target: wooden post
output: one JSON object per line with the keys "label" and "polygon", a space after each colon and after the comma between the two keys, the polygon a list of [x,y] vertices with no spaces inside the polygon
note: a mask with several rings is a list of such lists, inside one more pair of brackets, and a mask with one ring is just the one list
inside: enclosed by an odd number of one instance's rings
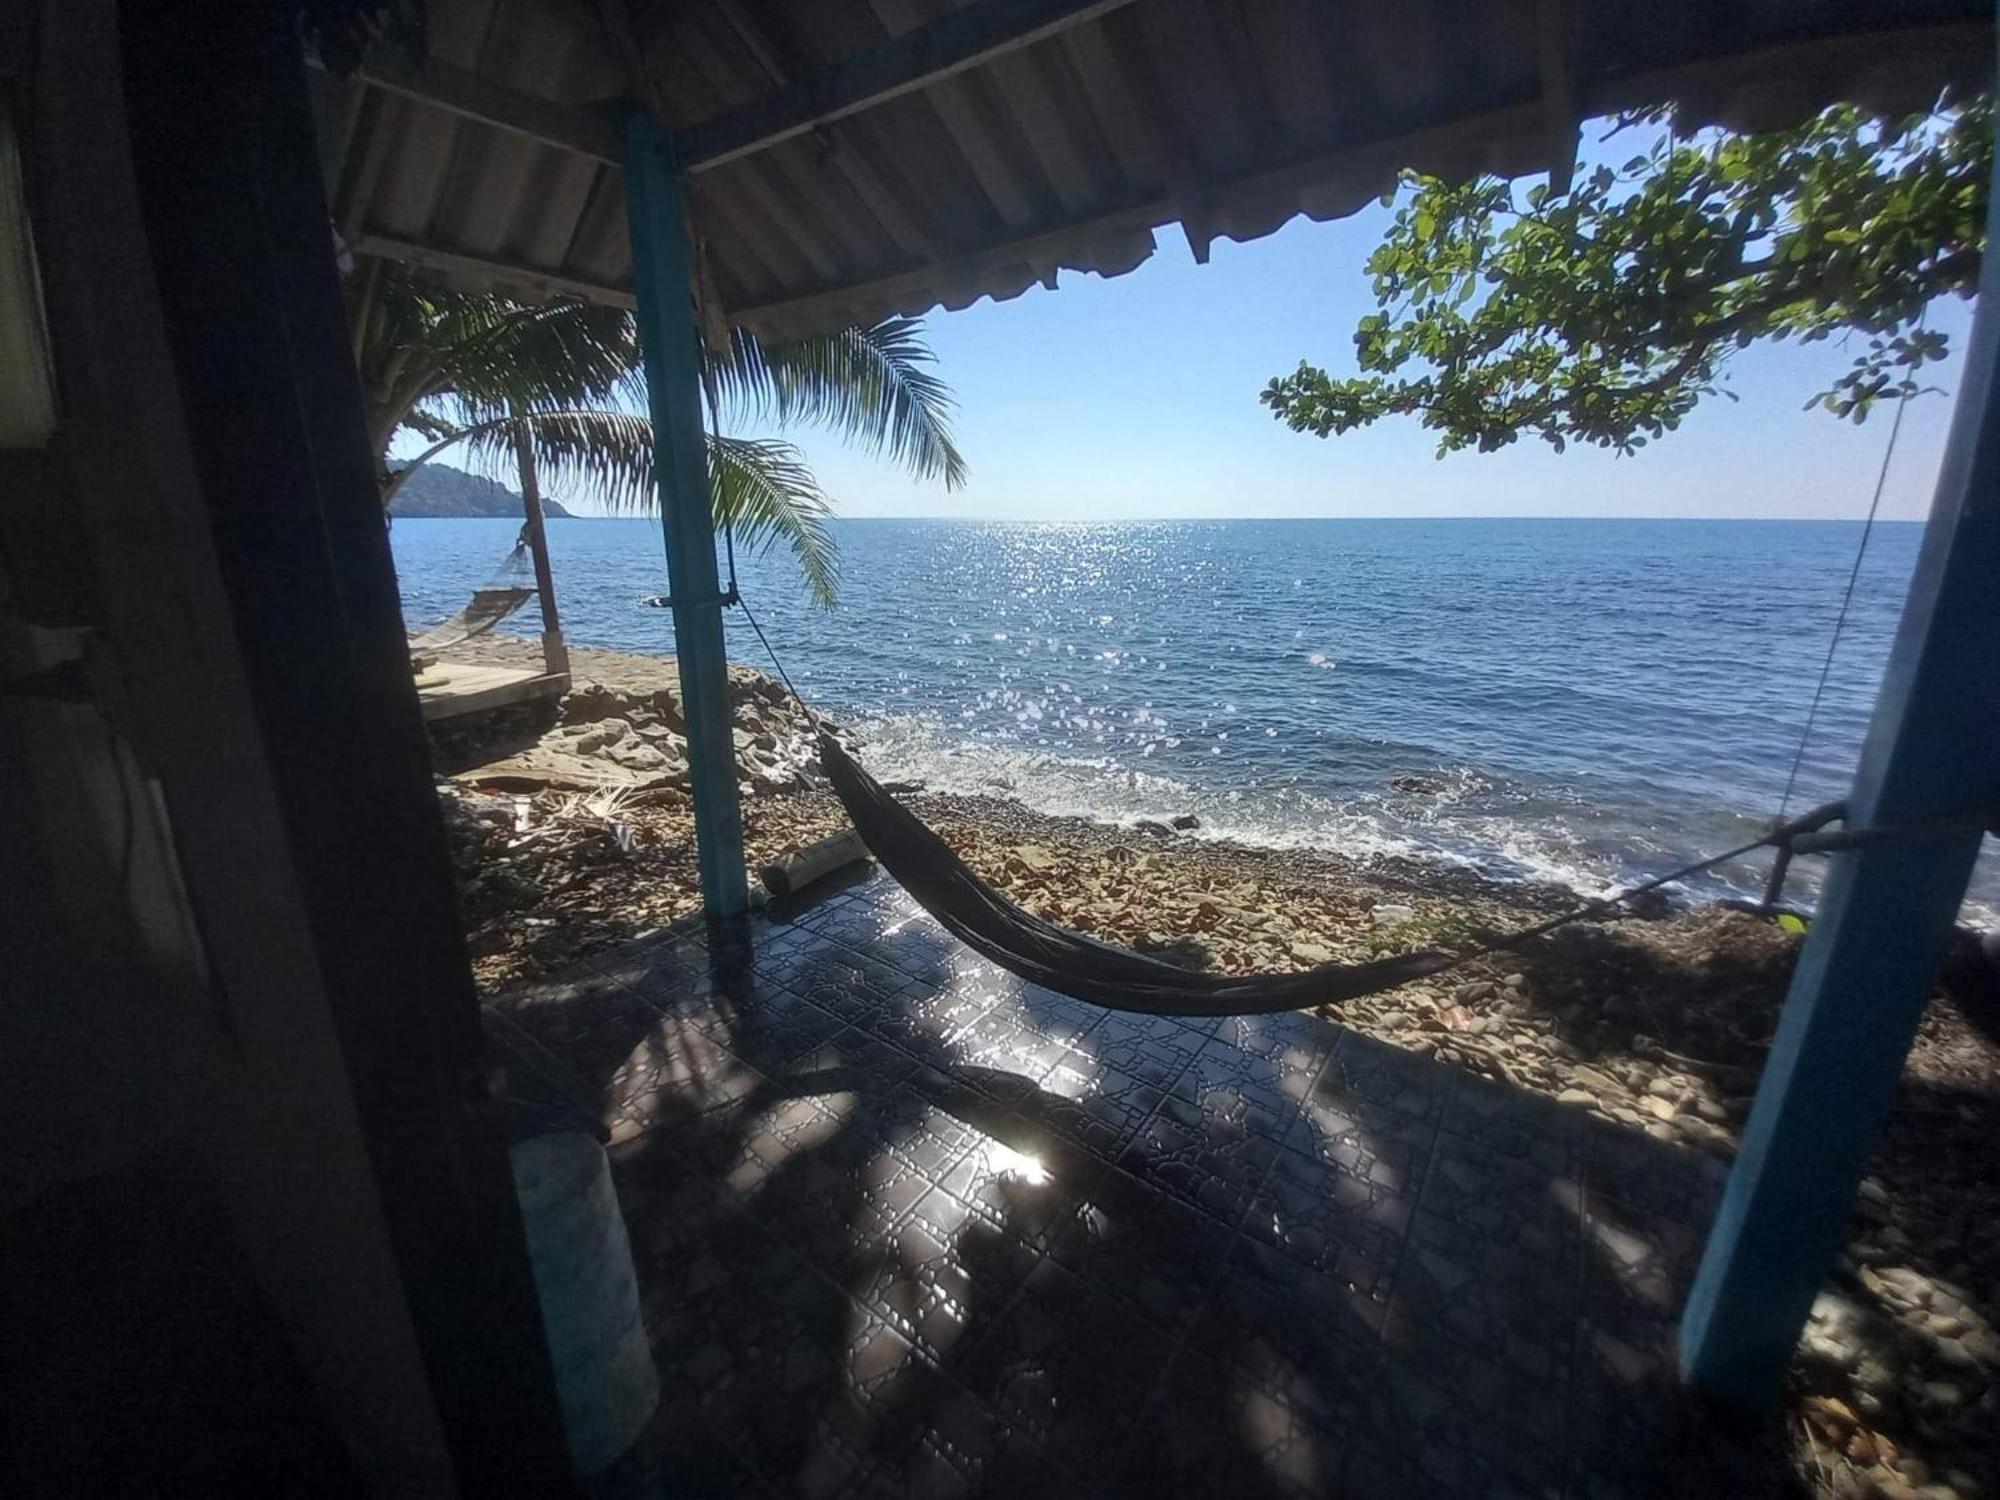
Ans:
{"label": "wooden post", "polygon": [[543,628],[541,640],[545,672],[551,675],[568,673],[569,667],[566,648],[562,637],[549,557],[544,517],[531,438],[524,424],[516,423],[514,435],[525,520],[525,531],[533,564]]}
{"label": "wooden post", "polygon": [[[1748,1407],[1772,1403],[1825,1271],[1843,1243],[1857,1184],[1883,1124],[1980,845],[1977,822],[1947,836],[1882,843],[1837,854],[1799,963],[1734,1168],[1683,1317],[1682,1378],[1709,1395]],[[2000,577],[2000,385],[1996,385],[1996,345],[2000,345],[2000,257],[1988,257],[1944,463],[1924,541],[1848,806],[1851,829],[1932,824],[1990,816],[2000,781],[2000,616],[1992,607],[1993,580]]]}
{"label": "wooden post", "polygon": [[698,860],[706,913],[712,920],[742,914],[748,905],[709,474],[701,405],[700,351],[683,192],[665,128],[650,113],[634,109],[626,123],[626,178],[634,282],[655,447],[654,469],[663,528],[695,814]]}

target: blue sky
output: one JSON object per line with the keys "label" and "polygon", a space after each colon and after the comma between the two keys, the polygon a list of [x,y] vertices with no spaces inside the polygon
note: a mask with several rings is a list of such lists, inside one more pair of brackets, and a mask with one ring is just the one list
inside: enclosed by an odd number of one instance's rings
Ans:
{"label": "blue sky", "polygon": [[[1577,447],[1562,455],[1528,440],[1500,453],[1434,458],[1435,437],[1410,418],[1323,440],[1290,432],[1257,402],[1263,383],[1306,358],[1350,374],[1354,323],[1374,306],[1362,266],[1390,217],[1374,206],[1349,219],[1321,225],[1302,220],[1249,245],[1217,241],[1209,266],[1196,266],[1177,228],[1160,229],[1154,258],[1122,279],[1067,276],[1054,294],[1038,287],[1007,304],[984,303],[926,320],[941,371],[961,398],[957,428],[972,478],[960,493],[915,483],[815,432],[794,432],[843,514],[1085,519],[1216,516],[1559,516],[1858,517],[1864,513],[1890,425],[1886,409],[1858,427],[1801,406],[1853,360],[1839,342],[1754,348],[1737,356],[1729,382],[1739,401],[1710,400],[1675,434],[1629,459]],[[1926,512],[1951,405],[1927,396],[1909,410],[1885,497],[1884,516],[1919,518]],[[1931,320],[1959,345],[1970,320],[1968,306],[1940,304]],[[1956,359],[1934,381],[1955,390]]]}
{"label": "blue sky", "polygon": [[[1535,440],[1495,453],[1435,458],[1435,438],[1410,417],[1326,440],[1293,433],[1272,418],[1256,399],[1266,382],[1308,358],[1338,374],[1353,373],[1352,328],[1374,305],[1363,265],[1390,221],[1390,211],[1374,204],[1351,218],[1321,225],[1300,219],[1258,242],[1216,241],[1209,265],[1195,264],[1176,225],[1157,230],[1157,253],[1133,273],[1113,280],[1069,274],[1055,293],[1036,287],[1015,300],[930,315],[925,324],[941,372],[960,398],[956,430],[972,476],[959,493],[918,482],[812,428],[791,431],[842,515],[1083,520],[1248,516],[1580,516],[1858,518],[1864,514],[1891,427],[1887,409],[1858,427],[1801,407],[1853,361],[1844,341],[1755,347],[1736,356],[1726,381],[1739,400],[1710,399],[1675,433],[1629,458],[1581,447],[1559,455]],[[1926,513],[1950,415],[1950,399],[1928,395],[1910,407],[1884,495],[1885,517],[1918,520]],[[1931,382],[1954,392],[1970,305],[1950,300],[1933,308],[1931,325],[1950,335],[1955,358],[1930,372]],[[1619,159],[1644,146],[1644,136],[1623,133],[1610,145],[1586,131],[1584,161]],[[404,457],[420,446],[406,436],[393,450]]]}

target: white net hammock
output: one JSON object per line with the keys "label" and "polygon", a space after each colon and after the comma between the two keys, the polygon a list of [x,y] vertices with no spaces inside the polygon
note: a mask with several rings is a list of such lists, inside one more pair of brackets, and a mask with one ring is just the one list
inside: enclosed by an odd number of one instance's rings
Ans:
{"label": "white net hammock", "polygon": [[538,595],[529,551],[524,539],[516,544],[494,576],[474,590],[468,605],[411,639],[411,655],[423,662],[467,640],[488,633]]}

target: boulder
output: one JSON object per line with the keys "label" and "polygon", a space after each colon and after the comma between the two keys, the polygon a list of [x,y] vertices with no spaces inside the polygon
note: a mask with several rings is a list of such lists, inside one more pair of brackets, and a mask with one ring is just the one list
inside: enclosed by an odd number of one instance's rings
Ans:
{"label": "boulder", "polygon": [[632,736],[631,726],[624,718],[611,717],[592,722],[584,732],[575,736],[569,747],[574,754],[588,755],[604,752],[607,748]]}
{"label": "boulder", "polygon": [[615,764],[631,770],[646,772],[664,770],[670,765],[668,759],[658,748],[635,736],[603,746],[602,755]]}
{"label": "boulder", "polygon": [[607,718],[624,715],[630,705],[627,699],[601,684],[586,683],[563,696],[560,708],[562,723],[571,725],[590,724]]}
{"label": "boulder", "polygon": [[1031,845],[1018,845],[1009,852],[1006,862],[1009,867],[1028,874],[1044,874],[1054,869],[1057,863],[1056,857],[1045,846]]}

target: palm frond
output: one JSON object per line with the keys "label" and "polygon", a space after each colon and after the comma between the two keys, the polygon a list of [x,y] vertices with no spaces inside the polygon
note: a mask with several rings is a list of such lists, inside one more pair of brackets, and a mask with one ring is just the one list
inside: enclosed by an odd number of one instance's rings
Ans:
{"label": "palm frond", "polygon": [[721,400],[754,415],[786,423],[801,421],[824,426],[895,461],[923,479],[939,478],[952,490],[964,484],[967,468],[953,438],[950,414],[955,403],[946,384],[927,368],[936,358],[923,339],[921,320],[895,317],[867,326],[768,347],[744,329],[733,330],[730,356],[714,361],[713,371]]}
{"label": "palm frond", "polygon": [[507,473],[515,463],[514,432],[517,423],[527,423],[542,486],[564,498],[581,495],[612,511],[645,511],[654,507],[652,426],[646,418],[610,410],[538,411],[516,417],[493,419],[469,429],[464,438],[484,463]]}
{"label": "palm frond", "polygon": [[622,309],[565,302],[511,310],[499,319],[454,319],[438,331],[450,348],[449,373],[451,393],[469,408],[497,413],[517,408],[553,410],[589,408],[623,397],[636,404],[643,394],[635,319]]}
{"label": "palm frond", "polygon": [[[403,480],[387,471],[386,456],[398,431],[415,432],[429,444],[418,463],[462,444],[497,471],[512,468],[515,424],[526,422],[546,485],[620,512],[654,509],[652,427],[644,415],[644,377],[635,320],[627,311],[566,301],[530,305],[497,295],[458,291],[406,266],[373,260],[353,282],[349,308],[351,340],[366,396],[370,435],[385,467],[385,505]],[[967,472],[950,430],[953,402],[915,319],[890,318],[875,325],[769,347],[738,330],[729,353],[709,364],[711,405],[730,404],[767,417],[822,425],[922,476],[959,488]],[[795,448],[784,442],[710,438],[711,501],[718,523],[732,522],[749,548],[784,542],[795,555],[816,599],[831,605],[840,584],[828,500]]]}
{"label": "palm frond", "polygon": [[371,261],[350,304],[350,328],[358,367],[369,399],[371,428],[380,447],[419,406],[448,402],[454,419],[470,425],[522,408],[552,410],[591,408],[641,393],[636,323],[629,311],[565,301],[534,305],[439,286],[404,267]]}
{"label": "palm frond", "polygon": [[709,445],[712,500],[717,524],[733,523],[738,542],[756,551],[782,541],[793,553],[816,602],[829,609],[837,602],[840,583],[838,551],[827,527],[832,507],[796,448],[782,441],[713,436]]}
{"label": "palm frond", "polygon": [[[838,600],[840,576],[837,546],[828,528],[833,508],[797,449],[783,441],[710,437],[708,451],[712,516],[717,528],[732,524],[737,542],[753,553],[781,543],[793,553],[816,603],[829,608]],[[657,512],[658,496],[653,481],[652,423],[644,417],[609,411],[535,412],[466,429],[460,437],[488,464],[512,463],[515,425],[526,423],[546,489],[585,495],[612,511]]]}

